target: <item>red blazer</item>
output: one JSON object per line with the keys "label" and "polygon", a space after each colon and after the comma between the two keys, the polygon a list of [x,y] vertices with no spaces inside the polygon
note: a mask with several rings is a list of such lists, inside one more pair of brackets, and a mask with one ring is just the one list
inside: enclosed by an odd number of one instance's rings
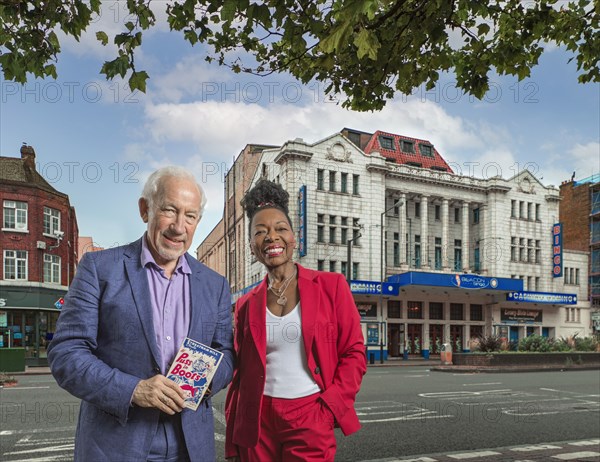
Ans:
{"label": "red blazer", "polygon": [[[298,285],[301,305],[302,335],[310,372],[322,391],[321,397],[332,412],[338,425],[346,436],[361,428],[354,406],[355,398],[366,370],[366,359],[360,317],[347,282],[340,274],[315,271],[298,266]],[[226,401],[227,428],[226,433],[226,457],[237,456],[236,446],[252,447],[257,444],[260,428],[260,412],[265,382],[266,344],[266,307],[267,277],[262,283],[236,302],[234,346],[237,353],[237,365]]]}

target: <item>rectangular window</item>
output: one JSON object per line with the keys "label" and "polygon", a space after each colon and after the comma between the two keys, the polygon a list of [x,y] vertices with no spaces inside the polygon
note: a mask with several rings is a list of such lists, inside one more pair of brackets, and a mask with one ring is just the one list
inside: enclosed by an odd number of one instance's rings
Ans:
{"label": "rectangular window", "polygon": [[518,238],[516,237],[511,237],[511,261],[517,261]]}
{"label": "rectangular window", "polygon": [[340,240],[341,244],[347,244],[348,238],[347,233],[348,229],[346,228],[341,228],[341,238]]}
{"label": "rectangular window", "polygon": [[450,320],[464,320],[464,305],[459,303],[451,303],[450,306]]}
{"label": "rectangular window", "polygon": [[348,193],[348,174],[346,173],[341,173],[341,192],[344,193]]}
{"label": "rectangular window", "polygon": [[393,247],[393,258],[395,268],[400,266],[400,258],[399,249],[400,247],[398,242],[394,242]]}
{"label": "rectangular window", "polygon": [[410,141],[402,140],[401,143],[401,150],[406,153],[413,154],[415,153],[414,147],[414,143]]}
{"label": "rectangular window", "polygon": [[530,291],[533,290],[533,277],[531,276],[527,276],[527,285],[526,290]]}
{"label": "rectangular window", "polygon": [[325,243],[324,232],[324,226],[321,225],[317,227],[317,242]]}
{"label": "rectangular window", "polygon": [[519,217],[522,219],[526,218],[525,217],[525,205],[524,201],[520,201],[519,204]]}
{"label": "rectangular window", "polygon": [[534,246],[534,240],[532,239],[528,239],[527,256],[527,260],[529,263],[533,263],[534,261],[534,249],[533,244]]}
{"label": "rectangular window", "polygon": [[341,264],[341,272],[344,276],[348,276],[347,273],[347,263],[346,261],[342,261]]}
{"label": "rectangular window", "polygon": [[533,220],[533,204],[529,202],[527,204],[527,219],[529,220]]}
{"label": "rectangular window", "polygon": [[460,223],[460,209],[458,208],[454,208],[454,222],[456,223]]}
{"label": "rectangular window", "polygon": [[517,201],[515,200],[511,200],[511,218],[515,218],[517,217],[516,213]]}
{"label": "rectangular window", "polygon": [[483,305],[479,304],[471,304],[470,307],[470,320],[473,321],[483,321]]}
{"label": "rectangular window", "polygon": [[391,150],[395,150],[394,141],[395,140],[391,137],[385,136],[379,136],[379,142],[382,149]]}
{"label": "rectangular window", "polygon": [[356,280],[359,279],[359,263],[355,262],[353,263],[352,264],[352,279]]}
{"label": "rectangular window", "polygon": [[329,224],[336,224],[336,216],[330,215],[329,218]]}
{"label": "rectangular window", "polygon": [[441,218],[441,206],[439,205],[435,205],[435,220],[440,220]]}
{"label": "rectangular window", "polygon": [[353,237],[354,245],[360,245],[360,241],[359,234],[360,233],[359,229],[353,229],[352,232]]}
{"label": "rectangular window", "polygon": [[422,319],[423,315],[422,302],[416,301],[411,301],[407,302],[407,318],[412,319]]}
{"label": "rectangular window", "polygon": [[19,250],[4,250],[4,280],[21,280],[25,281],[28,279],[27,274],[27,252]]}
{"label": "rectangular window", "polygon": [[535,277],[535,291],[539,291],[540,289],[540,277]]}
{"label": "rectangular window", "polygon": [[336,272],[337,262],[335,261],[330,261],[329,264],[329,271],[332,272]]}
{"label": "rectangular window", "polygon": [[435,240],[435,248],[434,252],[435,268],[436,270],[440,270],[442,267],[442,250],[441,241],[442,241],[440,237],[436,237]]}
{"label": "rectangular window", "polygon": [[44,225],[43,223],[44,230],[44,234],[54,235],[61,230],[60,225],[60,213],[58,210],[47,207],[44,207]]}
{"label": "rectangular window", "polygon": [[475,272],[479,272],[481,270],[480,257],[480,251],[479,247],[475,247],[477,248],[474,248],[474,263],[473,268]]}
{"label": "rectangular window", "polygon": [[428,157],[434,157],[433,151],[433,147],[431,145],[421,144],[420,145],[420,149],[421,155]]}
{"label": "rectangular window", "polygon": [[535,207],[535,220],[537,221],[541,221],[541,208],[540,204],[536,204]]}
{"label": "rectangular window", "polygon": [[401,301],[395,300],[391,300],[387,302],[388,314],[388,318],[392,318],[397,319],[402,318],[402,309]]}
{"label": "rectangular window", "polygon": [[353,176],[353,195],[358,195],[359,193],[359,175],[355,174]]}
{"label": "rectangular window", "polygon": [[580,283],[580,279],[579,281],[580,275],[580,270],[581,269],[577,268],[575,270],[575,279],[574,284],[579,285]]}
{"label": "rectangular window", "polygon": [[317,172],[317,190],[324,190],[324,170],[322,169],[318,169]]}
{"label": "rectangular window", "polygon": [[318,260],[317,264],[319,272],[320,271],[324,271],[324,260]]}
{"label": "rectangular window", "polygon": [[420,209],[420,204],[419,202],[415,202],[414,207],[415,205],[415,217],[419,218],[421,214],[420,213],[421,207]]}
{"label": "rectangular window", "polygon": [[320,223],[324,223],[324,214],[318,214],[317,217],[317,222]]}
{"label": "rectangular window", "polygon": [[437,302],[430,302],[429,305],[429,319],[443,320],[444,318],[443,307],[443,303]]}
{"label": "rectangular window", "polygon": [[458,271],[462,269],[462,247],[461,249],[462,244],[461,240],[455,240],[454,243],[454,269]]}
{"label": "rectangular window", "polygon": [[519,241],[519,261],[524,262],[526,261],[525,244],[525,238],[520,238]]}
{"label": "rectangular window", "polygon": [[341,219],[341,225],[344,226],[348,226],[348,217],[346,217],[342,216]]}
{"label": "rectangular window", "polygon": [[4,201],[4,211],[3,228],[8,229],[12,229],[22,231],[27,231],[27,215],[28,205],[26,202],[14,201]]}
{"label": "rectangular window", "polygon": [[473,222],[474,224],[478,224],[479,223],[480,215],[480,210],[479,208],[475,208],[474,210],[473,208]]}
{"label": "rectangular window", "polygon": [[420,235],[415,235],[415,241],[414,250],[415,254],[414,259],[414,264],[415,268],[420,268],[421,264],[421,247],[420,243],[421,243],[420,239]]}
{"label": "rectangular window", "polygon": [[535,263],[539,264],[540,262],[541,264],[541,245],[540,240],[536,240],[535,243]]}
{"label": "rectangular window", "polygon": [[336,242],[336,228],[334,227],[329,227],[329,243],[331,244],[335,244]]}
{"label": "rectangular window", "polygon": [[60,284],[61,260],[60,256],[54,255],[44,254],[44,265],[43,269],[44,277],[44,282],[47,283]]}
{"label": "rectangular window", "polygon": [[329,191],[331,192],[335,192],[336,190],[335,186],[336,178],[336,172],[334,171],[330,171],[329,174]]}

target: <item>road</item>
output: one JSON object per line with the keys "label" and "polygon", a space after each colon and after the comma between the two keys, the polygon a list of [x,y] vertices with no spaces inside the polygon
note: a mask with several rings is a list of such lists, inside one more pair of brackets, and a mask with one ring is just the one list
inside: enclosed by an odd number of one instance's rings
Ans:
{"label": "road", "polygon": [[[369,369],[357,401],[357,408],[363,428],[356,434],[344,438],[338,431],[338,461],[349,462],[407,460],[426,462],[458,460],[481,461],[528,461],[561,460],[600,461],[600,371],[543,372],[508,374],[458,374],[431,371],[426,367],[405,367],[373,367]],[[61,390],[50,376],[21,376],[17,387],[0,389],[0,461],[54,462],[72,460],[74,437],[79,401]],[[223,462],[224,419],[222,413],[224,394],[215,399],[218,460]]]}

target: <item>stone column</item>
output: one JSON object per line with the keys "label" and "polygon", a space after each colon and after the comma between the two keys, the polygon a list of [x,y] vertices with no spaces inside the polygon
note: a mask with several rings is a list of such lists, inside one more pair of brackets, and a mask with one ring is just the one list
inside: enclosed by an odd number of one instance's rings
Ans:
{"label": "stone column", "polygon": [[469,225],[469,202],[463,202],[462,207],[462,270],[468,272],[469,272],[470,268],[470,264],[469,260],[470,256]]}
{"label": "stone column", "polygon": [[448,236],[449,230],[449,200],[444,198],[442,201],[442,212],[441,216],[442,224],[442,271],[449,271],[450,269],[448,252],[449,248]]}
{"label": "stone column", "polygon": [[428,221],[428,196],[424,195],[421,198],[421,267],[425,269],[429,269],[429,244]]}

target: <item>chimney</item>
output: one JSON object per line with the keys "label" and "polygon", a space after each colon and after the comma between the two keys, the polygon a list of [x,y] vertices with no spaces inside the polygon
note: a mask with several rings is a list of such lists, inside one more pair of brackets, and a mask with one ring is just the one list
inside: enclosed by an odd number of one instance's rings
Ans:
{"label": "chimney", "polygon": [[20,148],[21,157],[24,162],[24,164],[30,168],[30,169],[35,170],[35,153],[34,148],[25,144]]}

